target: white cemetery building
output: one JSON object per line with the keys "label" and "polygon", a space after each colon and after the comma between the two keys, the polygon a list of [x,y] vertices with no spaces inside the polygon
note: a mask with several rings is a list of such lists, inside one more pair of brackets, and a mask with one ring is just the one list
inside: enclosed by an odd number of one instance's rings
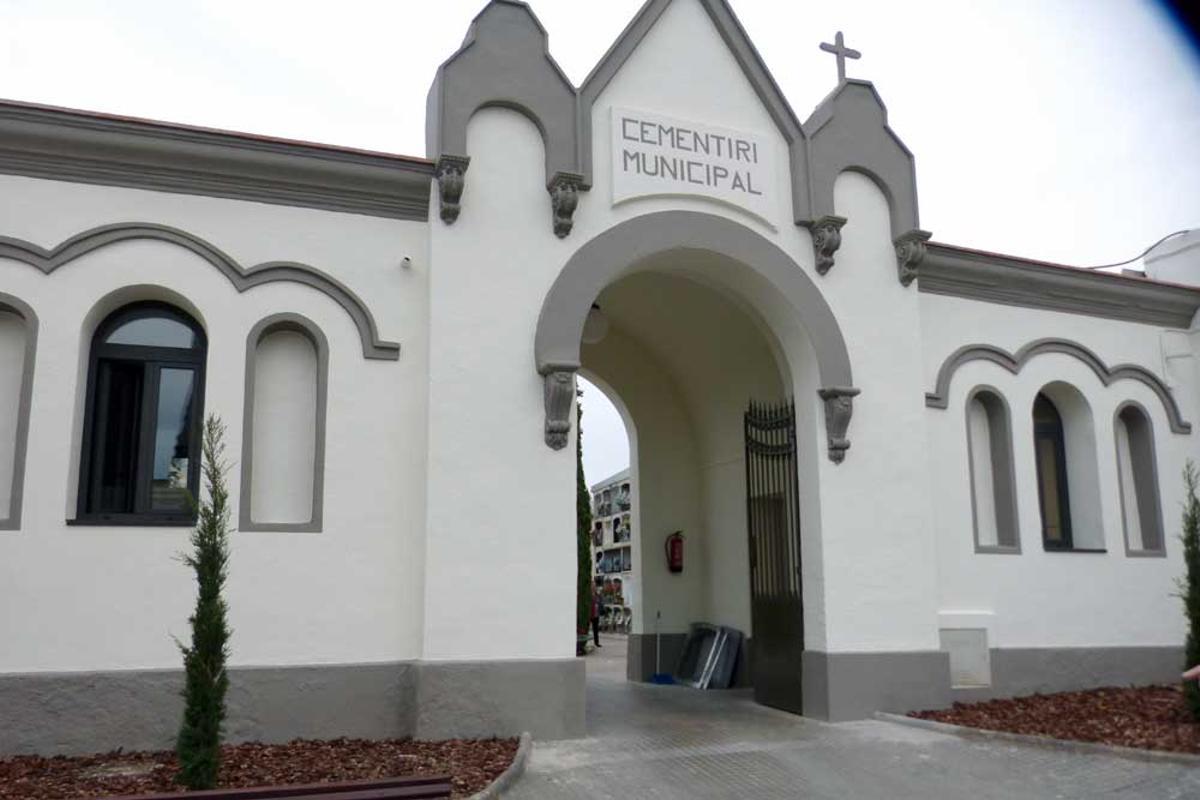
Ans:
{"label": "white cemetery building", "polygon": [[[831,721],[1041,690],[1174,679],[1180,666],[1184,625],[1173,581],[1183,571],[1177,524],[1185,460],[1200,456],[1200,241],[1172,239],[1148,261],[1149,277],[1092,272],[938,243],[936,219],[919,219],[915,163],[871,82],[843,78],[810,114],[792,110],[725,0],[649,0],[580,87],[565,79],[529,6],[492,0],[470,25],[462,47],[438,68],[429,95],[425,157],[390,155],[9,102],[0,106],[0,751],[54,752],[170,745],[179,718],[180,652],[196,588],[177,556],[188,546],[187,490],[198,490],[199,424],[210,413],[226,422],[235,523],[228,595],[233,630],[229,733],[233,739],[314,736],[580,735],[585,731],[584,660],[575,657],[575,376],[585,376],[613,397],[631,433],[638,598],[630,637],[629,678],[650,675],[655,614],[675,654],[692,621],[732,626],[751,638],[744,657],[759,701]],[[682,572],[668,570],[663,540],[677,530],[685,536]],[[606,336],[581,344],[589,313],[608,321]]]}

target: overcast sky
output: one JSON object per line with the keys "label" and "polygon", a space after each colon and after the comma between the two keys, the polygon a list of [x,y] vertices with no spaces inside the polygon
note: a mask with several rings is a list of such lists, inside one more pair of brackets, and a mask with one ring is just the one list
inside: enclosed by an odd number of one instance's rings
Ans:
{"label": "overcast sky", "polygon": [[[864,58],[849,63],[848,75],[874,81],[890,111],[890,123],[916,156],[922,225],[940,241],[1078,265],[1110,263],[1134,256],[1159,237],[1176,229],[1200,227],[1200,57],[1158,4],[1133,0],[838,0],[732,0],[733,7],[802,121],[835,83],[834,59],[817,48],[839,29]],[[305,2],[285,0],[0,0],[0,97],[424,156],[424,99],[437,65],[456,49],[483,0]],[[577,86],[640,6],[642,0],[533,0],[532,5],[549,32],[551,52]],[[621,455],[615,445],[587,474],[594,481]],[[590,419],[602,431],[605,413],[598,409]]]}

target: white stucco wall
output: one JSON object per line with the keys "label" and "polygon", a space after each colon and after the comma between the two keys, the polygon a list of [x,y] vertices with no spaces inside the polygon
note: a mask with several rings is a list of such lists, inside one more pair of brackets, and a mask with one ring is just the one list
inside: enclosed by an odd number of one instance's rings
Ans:
{"label": "white stucco wall", "polygon": [[555,452],[543,442],[543,382],[534,369],[533,342],[540,301],[576,241],[560,241],[551,232],[550,206],[544,183],[543,148],[536,127],[516,112],[493,108],[479,112],[470,123],[468,142],[471,159],[460,219],[451,227],[435,221],[431,227],[432,274],[430,335],[428,547],[424,643],[426,658],[446,660],[574,657],[575,443]]}
{"label": "white stucco wall", "polygon": [[[977,360],[959,369],[951,383],[948,410],[927,409],[934,514],[938,545],[938,603],[942,626],[986,628],[990,647],[1178,646],[1182,641],[1184,619],[1173,581],[1183,570],[1178,537],[1183,463],[1200,454],[1195,435],[1172,434],[1161,402],[1145,385],[1125,379],[1106,386],[1079,360],[1059,353],[1036,356],[1015,376],[997,365]],[[934,295],[921,295],[926,389],[932,390],[936,371],[948,354],[962,345],[985,341],[1013,351],[1032,340],[1051,336],[1073,340],[1091,349],[1109,366],[1133,362],[1163,376],[1163,341],[1173,335],[1155,327],[1060,313],[993,305]],[[1087,492],[1092,498],[1089,515],[1075,520],[1076,540],[1091,538],[1107,549],[1105,553],[1048,552],[1043,549],[1033,446],[1032,404],[1038,391],[1059,381],[1077,389],[1091,410],[1092,450],[1080,455],[1094,466],[1095,492],[1081,484],[1087,477],[1073,472],[1068,476],[1070,492]],[[975,554],[971,534],[971,511],[967,485],[964,404],[969,391],[981,384],[995,387],[1007,401],[1011,414],[1021,554]],[[1121,511],[1114,417],[1121,403],[1133,399],[1149,413],[1153,429],[1167,557],[1128,557]],[[1194,424],[1192,387],[1181,383],[1174,389],[1185,417]]]}
{"label": "white stucco wall", "polygon": [[[219,414],[226,422],[232,503],[238,504],[246,336],[254,323],[283,310],[303,314],[322,328],[330,343],[329,400],[323,533],[235,533],[228,594],[233,629],[232,658],[235,664],[349,663],[418,658],[421,651],[425,436],[427,237],[423,224],[246,202],[0,176],[0,233],[51,248],[69,236],[102,224],[138,221],[174,226],[202,237],[247,267],[268,260],[292,260],[312,265],[344,282],[370,306],[383,338],[402,342],[400,361],[364,360],[358,332],[344,310],[323,293],[299,284],[273,283],[238,294],[222,274],[188,250],[158,241],[127,241],[96,250],[47,275],[28,265],[0,258],[0,286],[33,307],[40,319],[21,531],[0,532],[0,672],[177,667],[180,659],[171,635],[184,636],[195,582],[176,557],[187,545],[187,529],[68,526],[74,512],[87,348],[101,309],[137,298],[173,298],[198,315],[209,336],[205,412]],[[412,255],[412,269],[399,267],[402,255]]]}

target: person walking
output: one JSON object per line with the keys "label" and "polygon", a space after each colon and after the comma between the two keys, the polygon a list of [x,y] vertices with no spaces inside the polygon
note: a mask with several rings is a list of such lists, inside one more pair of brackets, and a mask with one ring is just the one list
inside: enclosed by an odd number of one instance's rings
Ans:
{"label": "person walking", "polygon": [[594,644],[597,648],[601,647],[599,636],[599,628],[600,616],[602,612],[602,597],[598,587],[593,586],[593,590],[591,600],[590,619]]}

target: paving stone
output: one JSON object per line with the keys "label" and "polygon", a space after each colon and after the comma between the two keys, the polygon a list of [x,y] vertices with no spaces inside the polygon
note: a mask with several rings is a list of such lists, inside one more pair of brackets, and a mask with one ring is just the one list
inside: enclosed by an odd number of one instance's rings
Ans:
{"label": "paving stone", "polygon": [[608,636],[601,650],[588,656],[588,738],[536,743],[526,773],[506,797],[516,800],[607,798],[658,800],[706,800],[710,798],[803,798],[815,800],[933,800],[957,798],[992,800],[1115,798],[1200,798],[1200,769],[1187,765],[1072,752],[1009,743],[971,740],[876,720],[828,724],[757,706],[746,691],[702,692],[683,687],[663,687],[624,681],[624,637]]}

